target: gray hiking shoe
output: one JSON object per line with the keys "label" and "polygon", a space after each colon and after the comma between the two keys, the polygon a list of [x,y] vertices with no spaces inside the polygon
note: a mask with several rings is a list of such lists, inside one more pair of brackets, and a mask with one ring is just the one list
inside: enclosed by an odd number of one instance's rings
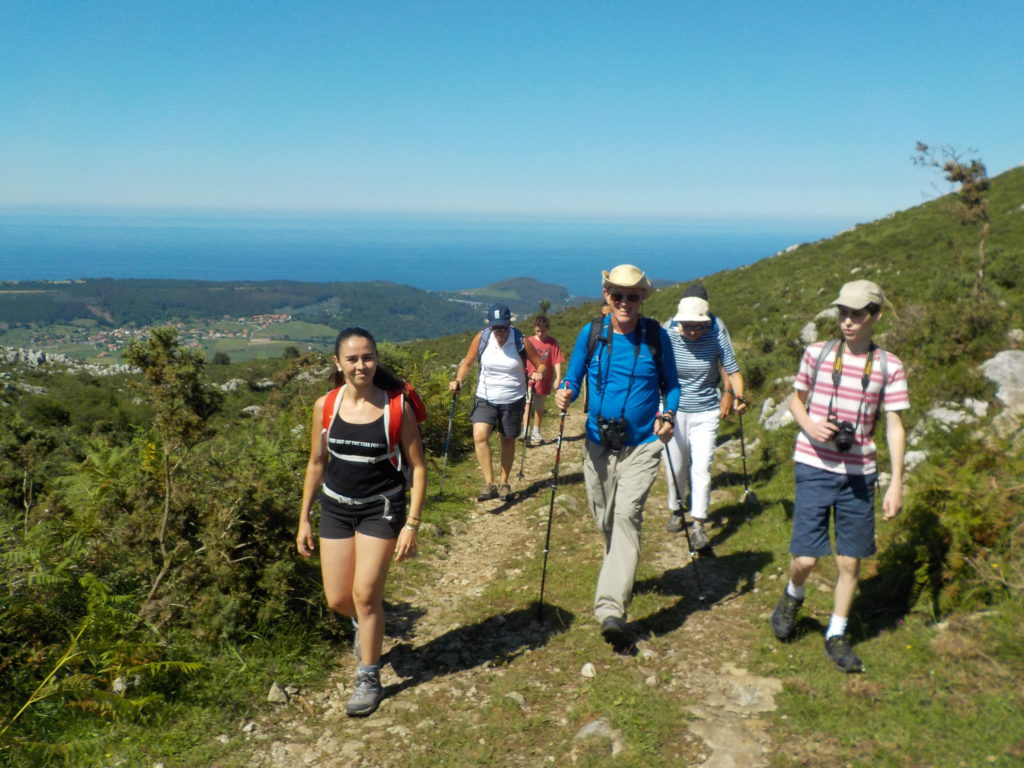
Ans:
{"label": "gray hiking shoe", "polygon": [[853,651],[847,635],[843,634],[825,638],[825,653],[836,665],[842,671],[848,673],[863,671],[863,665],[861,661]]}
{"label": "gray hiking shoe", "polygon": [[378,707],[383,697],[383,691],[380,681],[378,672],[370,672],[360,669],[357,673],[355,684],[355,690],[346,705],[346,714],[351,717],[359,717],[371,715]]}
{"label": "gray hiking shoe", "polygon": [[706,550],[709,546],[709,541],[705,531],[704,525],[702,520],[694,519],[689,528],[689,538],[690,544],[695,551]]}
{"label": "gray hiking shoe", "polygon": [[481,488],[481,489],[477,496],[477,501],[485,501],[497,498],[498,492],[495,483],[485,483]]}
{"label": "gray hiking shoe", "polygon": [[778,639],[783,640],[789,639],[795,627],[797,614],[804,600],[792,597],[785,589],[771,616],[771,624],[773,631]]}
{"label": "gray hiking shoe", "polygon": [[497,492],[496,494],[499,499],[503,501],[511,501],[513,498],[513,493],[509,484],[507,483],[502,483],[497,486]]}
{"label": "gray hiking shoe", "polygon": [[683,513],[680,509],[679,511],[671,511],[666,526],[666,531],[673,533],[678,533],[682,531],[685,523]]}

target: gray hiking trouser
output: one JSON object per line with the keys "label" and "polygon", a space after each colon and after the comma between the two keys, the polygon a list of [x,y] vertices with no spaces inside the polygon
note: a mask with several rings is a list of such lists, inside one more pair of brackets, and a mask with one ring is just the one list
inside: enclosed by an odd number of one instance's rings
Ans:
{"label": "gray hiking trouser", "polygon": [[593,518],[605,541],[605,553],[595,592],[594,611],[598,622],[612,616],[624,618],[630,601],[640,553],[643,507],[647,496],[658,474],[663,444],[660,440],[615,451],[587,440],[584,461],[584,480]]}

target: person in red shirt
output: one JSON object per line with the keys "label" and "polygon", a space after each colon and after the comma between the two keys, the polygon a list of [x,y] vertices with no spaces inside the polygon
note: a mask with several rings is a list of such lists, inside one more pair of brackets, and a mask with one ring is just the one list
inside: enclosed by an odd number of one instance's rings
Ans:
{"label": "person in red shirt", "polygon": [[[545,411],[546,396],[556,389],[561,381],[561,368],[564,358],[562,351],[556,339],[547,334],[550,326],[549,319],[544,315],[537,315],[534,320],[534,336],[529,337],[527,341],[547,365],[542,378],[533,382],[532,408],[531,406],[533,426],[525,425],[527,439],[539,444],[544,442],[540,427]],[[527,362],[528,375],[533,373],[536,369],[531,360]]]}

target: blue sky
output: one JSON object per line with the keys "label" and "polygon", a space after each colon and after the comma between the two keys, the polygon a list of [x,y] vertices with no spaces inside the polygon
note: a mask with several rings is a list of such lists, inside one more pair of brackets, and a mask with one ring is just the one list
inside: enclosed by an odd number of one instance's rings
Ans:
{"label": "blue sky", "polygon": [[993,175],[1023,162],[1024,10],[1019,2],[728,2],[443,2],[272,2],[219,0],[197,2],[1,0],[0,5],[0,207],[115,207],[457,214],[865,221],[918,204],[940,179],[910,162],[916,140],[977,150]]}

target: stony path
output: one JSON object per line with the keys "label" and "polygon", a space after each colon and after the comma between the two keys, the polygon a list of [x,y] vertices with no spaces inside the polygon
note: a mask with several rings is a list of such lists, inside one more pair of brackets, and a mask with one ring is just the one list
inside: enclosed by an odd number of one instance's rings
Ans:
{"label": "stony path", "polygon": [[[495,641],[500,653],[543,655],[527,625],[509,626],[500,614],[470,628],[458,625],[459,607],[479,597],[489,583],[499,579],[515,580],[538,553],[538,536],[542,537],[551,493],[543,483],[553,464],[554,446],[529,451],[525,483],[533,482],[532,491],[511,506],[495,502],[479,504],[450,537],[446,552],[431,555],[430,576],[389,591],[389,635],[385,640],[386,665],[381,676],[389,695],[371,718],[352,720],[344,715],[354,663],[345,663],[323,690],[302,692],[272,715],[246,725],[246,740],[238,746],[239,763],[262,768],[373,766],[403,766],[410,754],[430,749],[431,739],[423,737],[436,725],[430,714],[441,706],[487,701],[505,669],[493,661]],[[774,697],[782,682],[750,675],[743,667],[751,607],[742,599],[755,585],[734,583],[709,561],[698,563],[711,608],[690,613],[669,644],[637,643],[641,668],[652,668],[647,684],[655,684],[654,669],[665,687],[688,703],[690,737],[702,768],[766,767],[769,741],[760,715],[775,708]],[[664,517],[648,512],[644,557],[655,569],[680,573],[680,540],[659,530]],[[575,761],[576,745],[589,738],[604,740],[612,755],[621,749],[621,735],[600,719],[565,737],[572,748],[567,757]],[[559,488],[556,505],[561,512],[570,511],[582,525],[586,523],[581,482]],[[582,439],[564,443],[562,473],[579,472]],[[575,412],[567,420],[566,434],[580,434],[582,414]],[[536,765],[535,760],[508,755],[504,765]],[[523,588],[525,603],[535,598],[535,583]],[[508,693],[525,710],[529,706],[520,694]],[[647,510],[662,508],[652,494]],[[484,654],[477,647],[483,640],[492,644]],[[571,729],[568,721],[554,724]],[[690,567],[684,578],[693,579]]]}

